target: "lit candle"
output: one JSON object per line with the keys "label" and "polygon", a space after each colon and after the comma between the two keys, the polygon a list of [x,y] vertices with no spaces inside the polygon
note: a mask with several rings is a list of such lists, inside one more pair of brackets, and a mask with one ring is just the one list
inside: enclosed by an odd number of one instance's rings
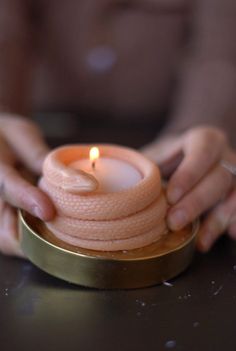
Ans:
{"label": "lit candle", "polygon": [[91,163],[93,171],[94,169],[95,171],[95,167],[96,161],[99,157],[100,156],[99,149],[96,147],[92,147],[90,150],[89,156]]}
{"label": "lit candle", "polygon": [[97,180],[99,184],[98,191],[103,192],[114,192],[119,191],[130,188],[138,183],[142,178],[142,176],[138,170],[130,164],[122,160],[114,158],[106,157],[100,157],[98,148],[94,147],[90,149],[90,158],[83,158],[71,163],[69,166],[74,169],[79,169],[84,171],[94,176]]}

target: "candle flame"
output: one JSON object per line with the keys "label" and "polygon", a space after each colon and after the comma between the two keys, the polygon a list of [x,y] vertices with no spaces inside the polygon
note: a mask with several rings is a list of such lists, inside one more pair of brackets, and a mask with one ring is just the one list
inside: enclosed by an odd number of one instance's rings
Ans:
{"label": "candle flame", "polygon": [[99,149],[96,147],[92,147],[90,150],[89,154],[91,163],[92,163],[92,167],[94,170],[95,166],[95,163],[98,158],[99,158],[100,154]]}
{"label": "candle flame", "polygon": [[90,154],[89,152],[90,157],[90,161],[92,161],[92,162],[97,160],[99,157],[99,149],[96,147],[92,147],[90,150]]}

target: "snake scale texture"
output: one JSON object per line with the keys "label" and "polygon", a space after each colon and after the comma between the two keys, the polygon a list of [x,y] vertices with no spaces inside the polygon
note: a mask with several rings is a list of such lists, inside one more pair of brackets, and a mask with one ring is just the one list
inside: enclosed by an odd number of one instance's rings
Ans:
{"label": "snake scale texture", "polygon": [[101,157],[115,158],[129,163],[140,172],[142,179],[135,186],[117,192],[103,193],[98,191],[99,185],[96,177],[81,170],[71,169],[70,164],[82,158],[88,158],[90,145],[70,145],[55,149],[49,154],[44,163],[43,170],[43,176],[40,181],[39,185],[42,189],[52,199],[57,211],[56,217],[51,221],[46,223],[49,230],[59,239],[75,246],[93,250],[109,251],[128,250],[143,247],[157,241],[167,230],[165,220],[167,209],[167,202],[162,187],[160,173],[158,167],[140,153],[129,148],[112,145],[98,145]]}

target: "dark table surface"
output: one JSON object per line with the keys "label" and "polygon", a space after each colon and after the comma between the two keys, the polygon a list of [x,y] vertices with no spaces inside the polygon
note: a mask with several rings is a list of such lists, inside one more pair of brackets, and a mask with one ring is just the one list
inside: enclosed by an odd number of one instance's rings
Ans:
{"label": "dark table surface", "polygon": [[[5,257],[0,255],[0,350],[8,351],[17,350],[41,350],[48,351],[73,350],[134,351],[155,350],[214,351],[219,350],[236,351],[236,244],[224,236],[214,247],[212,251],[205,255],[196,254],[194,259],[187,271],[171,281],[172,286],[161,285],[149,288],[132,290],[117,290],[111,291],[90,289],[69,284],[52,277],[37,268],[27,261],[14,258]],[[117,142],[136,147],[146,142],[152,135],[153,131],[116,130],[113,134],[108,130],[103,130],[99,132],[86,130],[79,136],[77,141],[86,142],[95,141]]]}

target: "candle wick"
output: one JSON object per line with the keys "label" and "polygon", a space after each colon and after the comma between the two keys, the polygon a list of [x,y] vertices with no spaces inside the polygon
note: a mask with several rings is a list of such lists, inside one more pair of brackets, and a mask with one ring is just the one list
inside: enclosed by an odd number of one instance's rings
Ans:
{"label": "candle wick", "polygon": [[95,170],[95,161],[96,160],[92,161],[92,169]]}

